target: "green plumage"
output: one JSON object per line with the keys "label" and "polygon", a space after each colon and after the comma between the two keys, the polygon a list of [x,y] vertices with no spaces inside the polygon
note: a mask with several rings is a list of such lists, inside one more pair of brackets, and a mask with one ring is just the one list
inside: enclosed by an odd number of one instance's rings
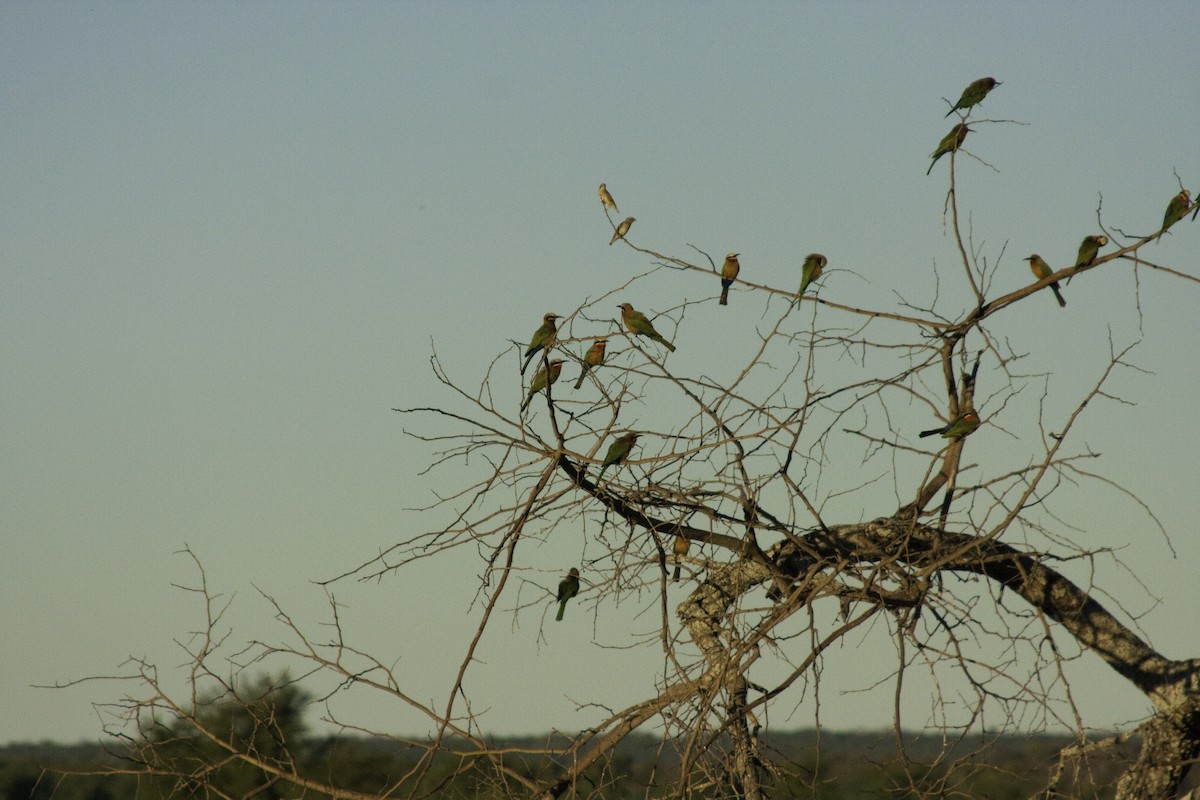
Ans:
{"label": "green plumage", "polygon": [[675,347],[657,332],[648,318],[642,313],[637,311],[628,303],[623,303],[618,306],[622,312],[622,319],[626,328],[630,333],[648,337],[664,345],[670,351],[675,351]]}
{"label": "green plumage", "polygon": [[961,146],[970,129],[963,123],[957,123],[943,138],[936,149],[931,155],[932,161],[927,171],[927,175],[930,174],[933,167],[940,158],[947,153],[957,151]]}
{"label": "green plumage", "polygon": [[802,277],[798,293],[797,302],[803,295],[810,283],[820,277],[827,263],[827,259],[824,255],[817,253],[812,253],[805,257],[802,269]]}
{"label": "green plumage", "polygon": [[625,461],[637,440],[639,433],[628,432],[619,437],[610,444],[596,482],[598,486],[608,467]]}
{"label": "green plumage", "polygon": [[549,379],[547,382],[547,371],[545,366],[538,370],[531,384],[527,395],[521,407],[522,413],[526,410],[535,395],[546,388],[548,384],[551,385],[556,382],[561,372],[563,364],[563,360],[554,360],[549,363]]}
{"label": "green plumage", "polygon": [[1164,232],[1176,223],[1181,220],[1190,204],[1190,192],[1187,190],[1183,190],[1173,197],[1169,203],[1164,216],[1162,230]]}
{"label": "green plumage", "polygon": [[525,353],[525,360],[522,366],[522,374],[526,369],[537,352],[552,345],[556,337],[557,330],[555,322],[558,317],[555,313],[546,313],[543,319],[543,323],[535,332]]}
{"label": "green plumage", "polygon": [[556,596],[556,600],[558,603],[558,609],[556,617],[556,621],[562,621],[568,600],[576,596],[580,589],[579,571],[575,568],[571,568],[568,574],[558,585]]}
{"label": "green plumage", "polygon": [[940,435],[945,438],[963,438],[974,432],[980,426],[981,422],[975,410],[969,410],[959,415],[955,420],[944,426],[920,432],[919,436],[923,438],[934,435]]}
{"label": "green plumage", "polygon": [[1108,238],[1103,235],[1091,235],[1084,238],[1080,245],[1075,266],[1078,267],[1089,266],[1093,264],[1098,254],[1099,249],[1108,243]]}
{"label": "green plumage", "polygon": [[984,99],[990,91],[1001,83],[990,77],[986,77],[974,81],[965,88],[960,98],[945,116],[947,117],[956,110],[966,110],[976,105]]}

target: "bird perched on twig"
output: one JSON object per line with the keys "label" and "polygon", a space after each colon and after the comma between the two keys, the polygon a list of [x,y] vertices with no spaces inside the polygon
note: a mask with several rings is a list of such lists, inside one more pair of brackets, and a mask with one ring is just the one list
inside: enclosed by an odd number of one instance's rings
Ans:
{"label": "bird perched on twig", "polygon": [[616,241],[625,237],[631,226],[636,220],[634,217],[626,217],[617,227],[610,241],[610,246]]}
{"label": "bird perched on twig", "polygon": [[628,302],[618,305],[622,312],[622,320],[628,331],[636,335],[645,336],[661,343],[671,351],[675,351],[675,347],[658,333],[645,315],[635,310]]}
{"label": "bird perched on twig", "polygon": [[558,609],[556,617],[556,621],[562,621],[568,600],[576,596],[580,589],[579,570],[576,568],[571,568],[568,574],[558,585],[556,596],[556,601],[558,604]]}
{"label": "bird perched on twig", "polygon": [[681,535],[676,535],[673,543],[674,569],[672,579],[673,582],[678,582],[681,575],[681,561],[682,557],[686,556],[690,548],[690,539]]}
{"label": "bird perched on twig", "polygon": [[938,146],[931,155],[932,161],[927,171],[927,175],[931,173],[933,167],[943,154],[957,151],[961,146],[969,130],[968,126],[962,123],[958,123],[943,137]]}
{"label": "bird perched on twig", "polygon": [[976,412],[972,409],[962,413],[955,419],[946,425],[938,428],[923,431],[918,434],[921,438],[939,434],[945,438],[964,438],[973,432],[980,426],[981,422]]}
{"label": "bird perched on twig", "polygon": [[559,316],[553,313],[546,313],[543,318],[543,323],[534,333],[525,354],[525,360],[520,371],[524,372],[537,352],[552,345],[556,337],[557,330],[555,322]]}
{"label": "bird perched on twig", "polygon": [[[1108,238],[1103,235],[1089,235],[1084,238],[1080,244],[1075,265],[1076,268],[1091,266],[1097,257],[1099,249],[1108,244]],[[1069,276],[1067,281],[1068,285],[1071,279]]]}
{"label": "bird perched on twig", "polygon": [[802,277],[797,299],[797,303],[812,281],[820,277],[827,263],[827,259],[824,255],[817,253],[812,253],[805,257],[802,269]]}
{"label": "bird perched on twig", "polygon": [[627,458],[639,435],[633,432],[627,432],[612,442],[609,447],[596,482],[598,486],[607,467],[622,463]]}
{"label": "bird perched on twig", "polygon": [[538,370],[531,384],[527,395],[521,406],[521,413],[527,409],[535,394],[557,381],[562,369],[563,362],[560,358],[549,362],[549,374],[547,378],[547,368],[544,366]]}
{"label": "bird perched on twig", "polygon": [[601,365],[604,360],[606,349],[606,337],[600,337],[594,341],[585,354],[583,360],[583,365],[581,373],[574,387],[575,391],[580,388],[586,376],[590,370]]}
{"label": "bird perched on twig", "polygon": [[1190,192],[1185,189],[1180,192],[1171,199],[1166,210],[1163,220],[1162,232],[1164,233],[1184,216],[1190,203]]}
{"label": "bird perched on twig", "polygon": [[974,81],[965,88],[960,98],[945,116],[947,117],[956,110],[966,110],[981,102],[992,89],[1002,84],[991,77],[986,77]]}
{"label": "bird perched on twig", "polygon": [[613,210],[615,212],[620,213],[612,196],[607,189],[605,183],[601,183],[599,186],[598,192],[600,200],[604,208]]}
{"label": "bird perched on twig", "polygon": [[[1022,260],[1029,261],[1032,274],[1039,280],[1043,280],[1049,277],[1053,271],[1045,261],[1038,254],[1034,254]],[[1049,287],[1052,291],[1060,307],[1065,307],[1066,302],[1061,293],[1059,282],[1055,281],[1049,284]]]}
{"label": "bird perched on twig", "polygon": [[722,289],[719,301],[719,305],[727,305],[729,288],[737,277],[740,271],[740,264],[738,260],[739,253],[727,253],[727,255],[721,269],[721,285]]}

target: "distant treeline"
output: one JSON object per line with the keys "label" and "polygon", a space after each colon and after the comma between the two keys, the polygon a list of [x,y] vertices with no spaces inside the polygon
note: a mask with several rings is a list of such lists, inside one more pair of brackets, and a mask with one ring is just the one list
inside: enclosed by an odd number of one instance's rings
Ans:
{"label": "distant treeline", "polygon": [[[1060,751],[1079,741],[1071,737],[1042,735],[973,739],[950,745],[939,735],[908,734],[903,739],[903,759],[896,733],[835,733],[810,731],[768,734],[759,741],[762,756],[780,768],[765,773],[764,787],[771,796],[821,799],[949,797],[1025,800],[1043,787],[1057,764]],[[321,794],[280,781],[267,785],[261,773],[239,777],[249,784],[220,786],[219,782],[236,780],[230,773],[214,772],[207,778],[213,785],[180,777],[139,774],[138,765],[125,759],[119,740],[109,744],[13,744],[0,748],[0,790],[3,800],[139,800],[146,798],[220,796],[209,788],[240,797],[252,786],[258,798],[324,798]],[[424,748],[396,740],[343,736],[308,738],[291,750],[301,773],[344,790],[395,797],[406,796],[412,787],[403,781],[426,752]],[[647,735],[630,737],[575,795],[610,799],[672,796],[678,789],[678,759],[670,754],[685,751],[685,742],[666,742]],[[503,798],[528,796],[521,784],[476,758],[448,753],[436,757],[422,785],[439,797]],[[1118,759],[1108,747],[1095,757],[1073,759],[1060,771],[1059,788],[1063,797],[1111,798],[1111,784],[1131,750],[1128,745]],[[494,739],[507,767],[532,779],[551,780],[557,771],[554,757],[539,754],[566,743],[566,739],[548,736]],[[701,780],[690,797],[707,797]]]}

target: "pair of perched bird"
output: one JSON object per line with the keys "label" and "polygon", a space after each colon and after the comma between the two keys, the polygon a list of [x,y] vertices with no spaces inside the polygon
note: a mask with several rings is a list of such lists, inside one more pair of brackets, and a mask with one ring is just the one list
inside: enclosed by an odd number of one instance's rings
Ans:
{"label": "pair of perched bird", "polygon": [[[1099,249],[1108,243],[1108,238],[1103,235],[1089,235],[1081,242],[1078,252],[1075,267],[1082,267],[1091,266],[1096,260]],[[1054,271],[1041,256],[1035,253],[1024,259],[1029,262],[1031,271],[1037,280],[1044,280],[1050,277]],[[1048,284],[1061,308],[1066,306],[1066,300],[1062,295],[1060,285],[1056,280]]]}
{"label": "pair of perched bird", "polygon": [[[990,77],[985,77],[972,82],[963,92],[959,99],[946,114],[947,118],[954,111],[966,111],[978,104],[986,97],[989,92],[1002,83]],[[963,143],[970,128],[963,122],[959,122],[942,139],[936,149],[931,155],[932,161],[927,171],[927,175],[931,173],[933,167],[942,156],[948,153],[957,151]]]}
{"label": "pair of perched bird", "polygon": [[[824,255],[817,253],[810,253],[805,259],[803,264],[801,282],[797,295],[797,303],[812,281],[819,278],[827,263],[827,259]],[[727,305],[729,288],[740,273],[739,253],[730,252],[726,257],[721,270],[721,293],[719,301],[719,305]]]}
{"label": "pair of perched bird", "polygon": [[[626,236],[632,225],[637,220],[633,217],[628,217],[616,226],[612,237],[609,242],[610,246],[620,239],[622,239]],[[617,206],[611,194],[607,189],[605,183],[600,183],[598,191],[599,197],[602,204],[606,209],[610,209],[615,212],[619,213]]]}

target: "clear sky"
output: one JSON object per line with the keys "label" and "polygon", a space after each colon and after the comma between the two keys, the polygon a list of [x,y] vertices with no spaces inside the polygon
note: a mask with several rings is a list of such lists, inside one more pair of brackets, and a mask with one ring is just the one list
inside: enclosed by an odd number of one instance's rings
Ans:
{"label": "clear sky", "polygon": [[[2,3],[0,7],[0,613],[0,740],[94,738],[100,726],[91,703],[115,700],[121,688],[103,682],[56,692],[30,686],[118,672],[131,654],[173,670],[183,659],[172,643],[200,623],[189,562],[175,553],[187,543],[203,561],[214,589],[236,598],[229,619],[238,640],[280,638],[258,588],[316,627],[326,598],[312,582],[340,573],[430,523],[416,512],[454,473],[419,476],[431,454],[402,432],[414,423],[389,409],[447,401],[428,368],[432,347],[462,381],[476,384],[508,340],[525,340],[544,311],[570,309],[651,265],[627,248],[613,247],[594,190],[606,180],[643,245],[687,257],[689,242],[713,254],[740,250],[745,274],[793,287],[803,253],[819,249],[853,270],[830,274],[862,304],[890,307],[894,289],[931,294],[938,263],[942,290],[953,292],[953,251],[942,230],[945,171],[924,177],[929,152],[949,127],[944,100],[985,74],[1004,82],[985,102],[986,116],[1024,124],[988,126],[967,143],[998,171],[970,162],[963,194],[979,239],[1004,253],[1012,290],[1029,279],[1021,257],[1037,250],[1053,263],[1071,259],[1103,196],[1105,220],[1135,233],[1155,230],[1178,179],[1200,190],[1200,83],[1195,79],[1200,3],[169,3]],[[1115,565],[1103,572],[1153,641],[1171,656],[1199,656],[1196,581],[1200,435],[1187,415],[1200,388],[1198,286],[1125,268],[1068,286],[1069,307],[1024,303],[1013,345],[1038,350],[1029,368],[1095,377],[1109,347],[1142,340],[1133,360],[1148,373],[1123,376],[1117,388],[1132,405],[1102,402],[1085,424],[1101,470],[1150,504],[1173,536],[1177,559],[1128,502],[1094,489],[1071,515],[1075,540],[1114,548],[1163,602],[1155,603]],[[577,730],[593,719],[573,708],[602,679],[617,703],[652,693],[662,653],[613,649],[633,610],[604,608],[539,640],[536,619],[513,618],[488,635],[472,691],[494,733]],[[349,629],[385,662],[394,658],[430,698],[441,697],[478,614],[470,607],[479,564],[456,558],[422,575],[335,587]],[[1092,658],[1077,664],[1088,725],[1104,727],[1142,716],[1147,706]],[[1200,225],[1192,224],[1153,249],[1154,258],[1200,274]],[[716,291],[688,275],[648,287],[638,306]],[[872,702],[847,703],[834,728],[886,726]],[[407,732],[420,722],[391,708],[357,709],[372,724]],[[719,352],[690,354],[718,370]]]}

